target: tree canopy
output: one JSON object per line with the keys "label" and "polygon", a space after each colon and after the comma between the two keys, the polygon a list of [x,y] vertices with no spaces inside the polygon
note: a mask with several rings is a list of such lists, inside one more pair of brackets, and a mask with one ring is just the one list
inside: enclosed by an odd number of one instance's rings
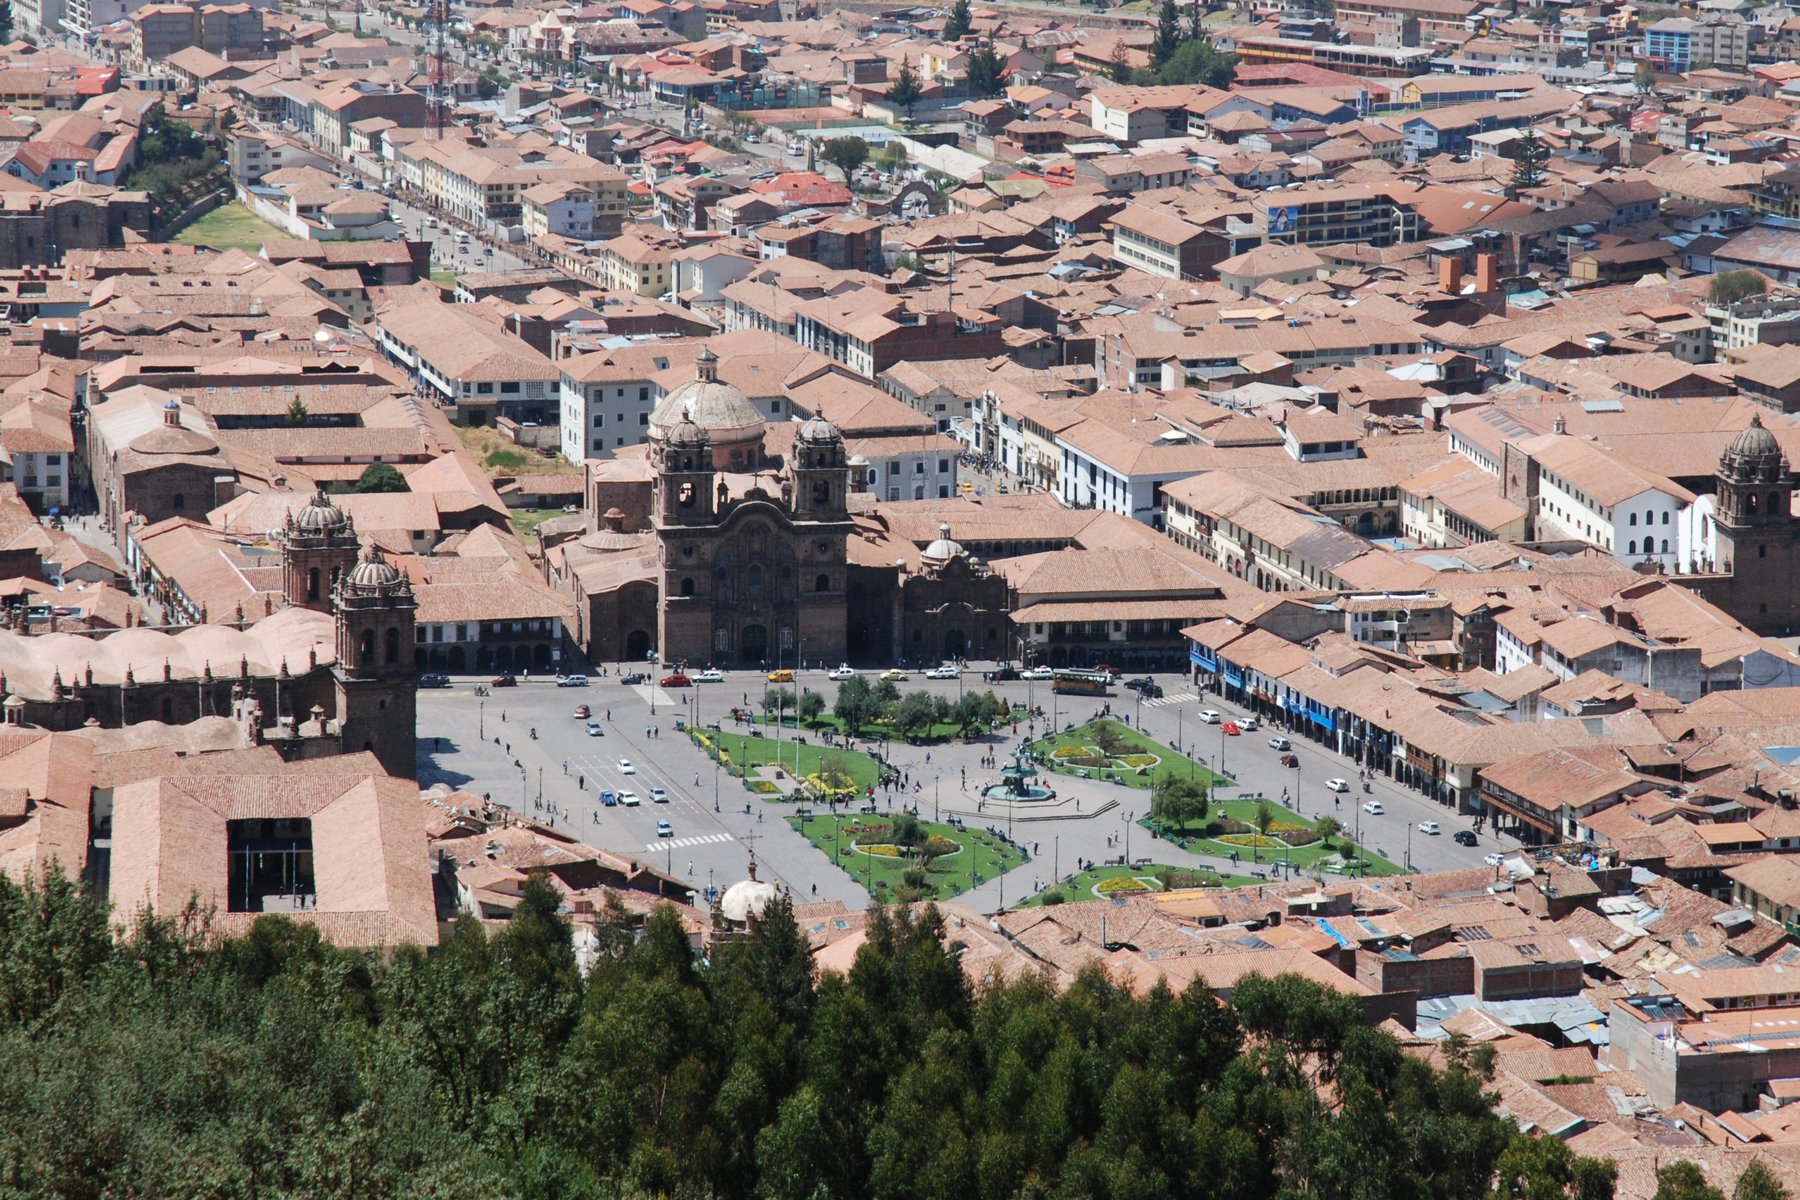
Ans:
{"label": "tree canopy", "polygon": [[1723,272],[1715,276],[1709,285],[1708,296],[1710,303],[1721,306],[1728,306],[1739,301],[1766,293],[1769,281],[1756,271],[1743,269]]}
{"label": "tree canopy", "polygon": [[1218,51],[1207,41],[1196,38],[1182,42],[1171,55],[1154,73],[1154,82],[1167,86],[1201,84],[1221,89],[1229,88],[1235,77],[1236,63],[1232,56]]}
{"label": "tree canopy", "polygon": [[820,157],[840,170],[848,182],[852,174],[869,158],[869,146],[863,138],[854,135],[828,139],[820,150]]}
{"label": "tree canopy", "polygon": [[352,486],[351,491],[362,493],[404,492],[409,490],[404,477],[393,465],[384,463],[371,463],[361,474]]}
{"label": "tree canopy", "polygon": [[922,83],[910,59],[904,59],[894,80],[889,88],[888,98],[892,103],[901,107],[910,121],[914,108],[923,95]]}
{"label": "tree canopy", "polygon": [[[593,966],[584,978],[554,890],[530,880],[513,921],[495,932],[465,917],[431,955],[404,949],[386,958],[341,950],[287,917],[262,916],[243,937],[211,936],[204,913],[139,918],[115,941],[105,907],[59,876],[37,885],[0,880],[0,1149],[6,1193],[93,1200],[122,1195],[591,1200],[661,1196],[716,1200],[1007,1200],[1344,1197],[1348,1200],[1487,1200],[1488,1196],[1609,1200],[1612,1172],[1494,1113],[1480,1066],[1459,1055],[1439,1071],[1367,1023],[1361,1001],[1294,977],[1244,977],[1226,1003],[1202,987],[1131,992],[1091,969],[1060,994],[1036,975],[970,987],[952,930],[936,909],[873,912],[850,973],[814,978],[807,942],[785,898],[774,902],[752,934],[697,959],[675,910],[659,908],[638,927],[618,904],[598,915]],[[1669,1179],[1669,1197],[1700,1196],[1686,1177]]]}

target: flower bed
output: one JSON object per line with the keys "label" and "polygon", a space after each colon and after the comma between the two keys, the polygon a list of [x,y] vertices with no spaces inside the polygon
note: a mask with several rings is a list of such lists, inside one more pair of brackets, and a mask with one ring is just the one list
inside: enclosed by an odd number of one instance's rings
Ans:
{"label": "flower bed", "polygon": [[775,784],[766,780],[751,780],[746,783],[748,790],[757,795],[781,795],[781,789]]}
{"label": "flower bed", "polygon": [[865,844],[856,841],[853,846],[860,852],[876,857],[891,858],[899,858],[905,856],[902,848],[895,844],[878,843]]}
{"label": "flower bed", "polygon": [[1096,891],[1103,896],[1112,896],[1146,892],[1151,890],[1150,886],[1143,881],[1134,877],[1118,877],[1101,881],[1096,887]]}
{"label": "flower bed", "polygon": [[1235,846],[1260,849],[1279,849],[1284,843],[1272,837],[1264,837],[1251,832],[1247,834],[1229,834],[1221,836],[1216,840]]}
{"label": "flower bed", "polygon": [[1065,746],[1055,750],[1052,756],[1060,760],[1065,760],[1080,757],[1092,757],[1096,752],[1096,748],[1085,746]]}
{"label": "flower bed", "polygon": [[1120,761],[1133,768],[1143,769],[1155,766],[1161,761],[1158,755],[1144,753],[1125,755]]}

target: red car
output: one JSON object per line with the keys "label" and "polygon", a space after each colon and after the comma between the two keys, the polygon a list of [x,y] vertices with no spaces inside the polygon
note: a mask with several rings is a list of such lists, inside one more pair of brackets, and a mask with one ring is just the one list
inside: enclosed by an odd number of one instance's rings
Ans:
{"label": "red car", "polygon": [[1283,766],[1293,768],[1299,768],[1299,761],[1296,755],[1292,754],[1284,754],[1281,760]]}
{"label": "red car", "polygon": [[659,686],[666,688],[684,688],[692,685],[692,681],[687,675],[677,672],[663,677],[659,682]]}
{"label": "red car", "polygon": [[1222,727],[1223,734],[1230,736],[1240,736],[1241,730],[1236,722],[1226,722]]}
{"label": "red car", "polygon": [[512,675],[508,674],[495,677],[491,682],[490,686],[496,688],[517,687],[517,679]]}

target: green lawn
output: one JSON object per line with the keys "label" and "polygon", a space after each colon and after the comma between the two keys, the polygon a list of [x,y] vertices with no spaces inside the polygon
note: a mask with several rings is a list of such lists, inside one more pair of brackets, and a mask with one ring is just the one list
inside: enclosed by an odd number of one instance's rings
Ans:
{"label": "green lawn", "polygon": [[454,289],[456,285],[456,275],[453,271],[445,270],[434,270],[428,274],[431,281],[449,289]]}
{"label": "green lawn", "polygon": [[859,790],[865,790],[877,782],[880,767],[875,759],[859,751],[850,751],[813,742],[798,746],[790,737],[779,742],[772,738],[706,730],[703,736],[718,746],[728,758],[727,767],[733,775],[741,775],[757,766],[779,761],[787,771],[805,777],[820,773],[822,766],[847,774]]}
{"label": "green lawn", "polygon": [[258,217],[242,204],[233,202],[225,204],[192,222],[172,239],[177,244],[203,246],[221,250],[237,247],[255,254],[266,240],[287,239],[290,235]]}
{"label": "green lawn", "polygon": [[[1241,866],[1245,868],[1283,862],[1302,870],[1309,869],[1320,860],[1339,854],[1338,843],[1355,833],[1355,813],[1347,815],[1332,814],[1342,822],[1342,832],[1334,836],[1330,849],[1320,843],[1290,847],[1280,845],[1259,847],[1225,841],[1219,836],[1209,836],[1198,826],[1164,831],[1164,836],[1178,845],[1196,854],[1212,857],[1227,857],[1234,852],[1239,856]],[[1213,801],[1208,810],[1208,828],[1222,817],[1254,825],[1259,802],[1255,800]],[[1316,827],[1314,822],[1272,800],[1269,804],[1275,817],[1270,838],[1283,826],[1297,826],[1308,831]],[[1401,873],[1400,866],[1369,852],[1366,837],[1363,846],[1367,875],[1389,875]],[[1147,828],[1161,823],[1146,819],[1139,823]]]}
{"label": "green lawn", "polygon": [[[865,727],[857,736],[858,740],[905,744],[906,740],[889,721],[879,720]],[[947,741],[960,735],[962,727],[954,723],[933,724],[918,737],[921,743],[938,743]],[[844,734],[844,724],[828,712],[815,721],[805,723],[801,728],[806,734],[829,730],[836,734]],[[773,712],[756,716],[757,723],[772,726],[776,723]],[[790,711],[782,720],[784,729],[795,729],[797,720]],[[797,685],[766,684],[765,687],[793,687]],[[760,705],[760,697],[752,692],[752,701]]]}
{"label": "green lawn", "polygon": [[[1040,770],[1076,775],[1086,770],[1088,778],[1111,780],[1136,788],[1149,789],[1160,777],[1171,773],[1195,779],[1211,788],[1228,780],[1195,761],[1177,753],[1171,748],[1117,722],[1103,719],[1031,744],[1033,750],[1041,755]],[[1159,761],[1140,772],[1135,765],[1117,768],[1065,765],[1056,758],[1056,751],[1094,746],[1099,727],[1107,727],[1118,735],[1127,748],[1124,753],[1154,755]]]}
{"label": "green lawn", "polygon": [[[919,864],[913,859],[870,853],[857,847],[890,844],[893,815],[851,816],[790,817],[788,822],[879,900],[891,902],[901,899],[905,873]],[[934,860],[926,875],[927,885],[919,899],[949,899],[1027,861],[1023,852],[981,829],[961,830],[951,825],[923,822],[928,835],[950,839],[958,845],[958,851]]]}
{"label": "green lawn", "polygon": [[[1106,866],[1082,872],[1066,880],[1058,887],[1040,892],[1014,906],[1019,908],[1039,906],[1055,895],[1070,903],[1164,889],[1165,876],[1170,888],[1251,886],[1263,882],[1247,875],[1222,875],[1217,872],[1152,864],[1138,867]],[[1104,882],[1127,878],[1135,880],[1143,885],[1141,889],[1100,890],[1099,885]]]}
{"label": "green lawn", "polygon": [[522,540],[528,543],[540,524],[552,518],[563,515],[560,508],[538,509],[528,509],[514,509],[510,511],[510,520],[515,531]]}

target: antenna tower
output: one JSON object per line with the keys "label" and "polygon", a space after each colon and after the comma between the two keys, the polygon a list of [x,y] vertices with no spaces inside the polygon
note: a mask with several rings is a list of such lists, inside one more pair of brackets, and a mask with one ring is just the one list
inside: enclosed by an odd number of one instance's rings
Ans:
{"label": "antenna tower", "polygon": [[431,58],[429,82],[428,131],[432,139],[441,139],[448,125],[452,108],[452,85],[449,56],[450,13],[448,0],[430,0],[430,48]]}

